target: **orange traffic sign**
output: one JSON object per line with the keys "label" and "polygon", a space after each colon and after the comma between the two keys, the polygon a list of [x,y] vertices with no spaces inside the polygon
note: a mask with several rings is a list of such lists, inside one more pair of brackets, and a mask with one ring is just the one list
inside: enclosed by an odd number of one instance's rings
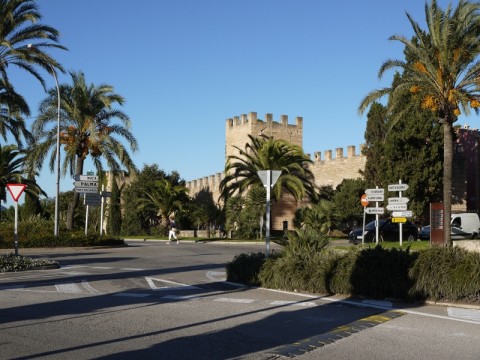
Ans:
{"label": "orange traffic sign", "polygon": [[368,207],[369,201],[367,199],[367,194],[363,194],[361,197],[361,202],[362,206],[366,207],[367,205]]}

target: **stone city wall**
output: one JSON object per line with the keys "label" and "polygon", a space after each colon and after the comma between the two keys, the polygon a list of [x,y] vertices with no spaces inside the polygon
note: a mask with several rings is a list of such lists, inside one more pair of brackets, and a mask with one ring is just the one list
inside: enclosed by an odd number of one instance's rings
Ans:
{"label": "stone city wall", "polygon": [[[314,152],[313,164],[310,167],[315,177],[315,182],[318,187],[322,186],[331,185],[334,189],[345,179],[353,179],[361,177],[359,171],[365,169],[366,157],[360,154],[364,145],[360,145],[360,153],[356,155],[356,147],[352,145],[347,147],[347,156],[344,156],[344,148],[336,148],[334,158],[332,150],[328,150],[324,151],[324,158],[322,161],[321,152]],[[295,212],[298,208],[306,205],[306,202],[296,202],[290,195],[280,200],[278,204],[272,205],[272,229],[280,231],[283,227],[283,221],[288,221],[289,229],[293,228],[292,224]],[[206,189],[212,192],[214,200],[218,201],[220,194],[219,185],[224,176],[223,172],[186,182],[186,185],[189,190],[189,195],[193,196],[200,191]]]}

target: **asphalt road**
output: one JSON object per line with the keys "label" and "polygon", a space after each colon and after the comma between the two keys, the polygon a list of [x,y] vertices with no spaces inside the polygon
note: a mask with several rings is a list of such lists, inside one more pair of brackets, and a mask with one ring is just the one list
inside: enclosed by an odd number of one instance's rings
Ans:
{"label": "asphalt road", "polygon": [[50,258],[60,262],[61,269],[0,274],[0,359],[280,359],[293,357],[299,359],[480,359],[480,309],[446,306],[392,304],[387,301],[373,301],[366,299],[341,299],[317,295],[281,292],[258,288],[248,288],[225,282],[225,264],[239,254],[266,250],[264,244],[185,243],[167,245],[163,241],[130,242],[130,247],[99,249],[46,249],[20,250],[20,254]]}

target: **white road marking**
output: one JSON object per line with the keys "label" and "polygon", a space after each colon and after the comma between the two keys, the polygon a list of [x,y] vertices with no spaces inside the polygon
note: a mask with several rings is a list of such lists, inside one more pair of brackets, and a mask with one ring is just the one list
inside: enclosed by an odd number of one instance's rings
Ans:
{"label": "white road marking", "polygon": [[99,291],[94,288],[85,280],[82,281],[82,286],[88,291],[93,294],[99,295],[103,293]]}
{"label": "white road marking", "polygon": [[213,300],[213,301],[220,302],[241,303],[252,303],[256,300],[252,299],[248,299],[234,298],[218,298]]}
{"label": "white road marking", "polygon": [[[222,272],[208,271],[206,274],[207,278],[211,280],[220,281],[225,281],[226,279],[225,274],[226,276],[226,272]],[[221,278],[217,278],[220,276],[221,276]]]}
{"label": "white road marking", "polygon": [[294,306],[309,307],[316,306],[317,304],[313,302],[307,302],[289,301],[274,301],[269,304],[274,305],[289,305]]}
{"label": "white road marking", "polygon": [[73,283],[69,283],[65,284],[56,284],[55,286],[57,290],[57,292],[64,293],[76,294],[80,294],[83,292],[82,290],[77,284]]}
{"label": "white road marking", "polygon": [[447,310],[449,316],[462,319],[474,320],[475,321],[480,321],[480,310],[472,309],[468,309],[452,307],[448,307]]}
{"label": "white road marking", "polygon": [[[176,282],[168,280],[155,278],[147,277],[145,277],[145,278],[151,289],[155,291],[160,290],[166,290],[171,289],[180,290],[184,290],[201,289],[198,287],[194,286]],[[157,287],[153,280],[169,284],[170,286]]]}
{"label": "white road marking", "polygon": [[190,300],[198,298],[200,296],[192,295],[185,296],[171,295],[165,295],[167,296],[162,296],[163,299],[181,300]]}

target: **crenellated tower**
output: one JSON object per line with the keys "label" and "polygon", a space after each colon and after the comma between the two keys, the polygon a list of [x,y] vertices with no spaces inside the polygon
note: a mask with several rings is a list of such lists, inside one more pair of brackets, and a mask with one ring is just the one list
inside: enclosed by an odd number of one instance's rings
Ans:
{"label": "crenellated tower", "polygon": [[273,120],[273,115],[268,113],[265,116],[265,120],[258,119],[255,111],[250,113],[226,119],[226,133],[225,156],[226,161],[229,156],[238,154],[237,148],[244,149],[245,145],[249,140],[248,135],[257,136],[265,135],[273,138],[287,141],[294,145],[303,146],[303,117],[296,117],[295,124],[288,124],[288,115],[281,115],[279,122]]}

